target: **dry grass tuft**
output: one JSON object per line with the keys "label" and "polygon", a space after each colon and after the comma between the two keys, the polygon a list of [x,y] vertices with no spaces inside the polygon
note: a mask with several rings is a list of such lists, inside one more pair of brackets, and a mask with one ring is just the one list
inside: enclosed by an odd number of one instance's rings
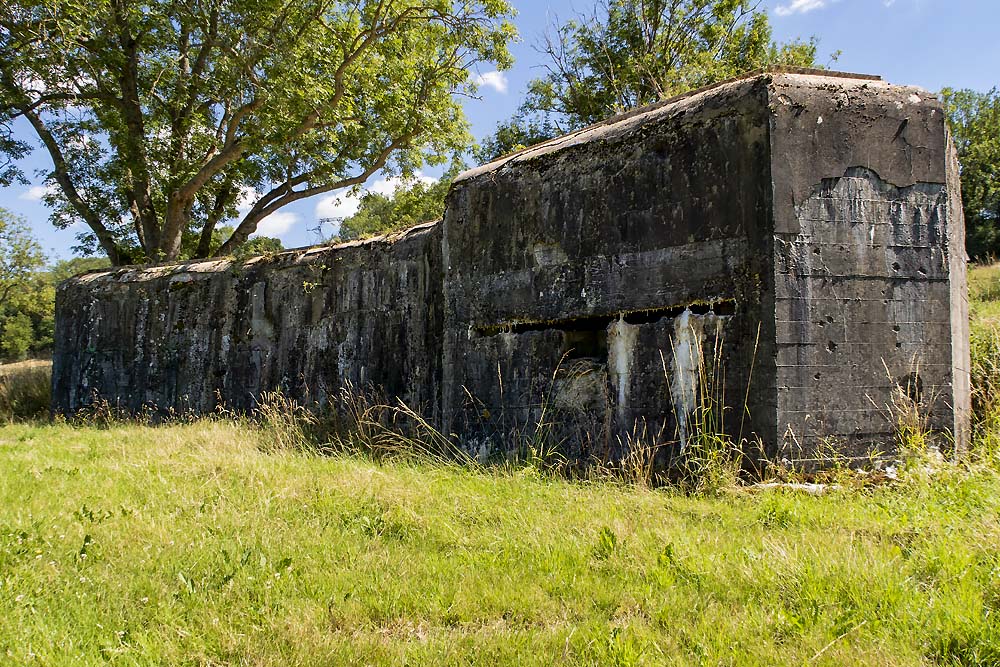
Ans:
{"label": "dry grass tuft", "polygon": [[43,360],[33,360],[0,366],[0,421],[8,421],[40,418],[48,415],[50,406],[51,390],[51,362]]}

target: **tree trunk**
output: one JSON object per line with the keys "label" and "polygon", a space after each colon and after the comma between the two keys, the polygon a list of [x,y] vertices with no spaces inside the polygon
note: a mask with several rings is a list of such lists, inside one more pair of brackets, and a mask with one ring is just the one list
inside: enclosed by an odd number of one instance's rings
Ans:
{"label": "tree trunk", "polygon": [[154,252],[154,257],[150,257],[151,261],[175,261],[180,254],[183,231],[189,226],[191,210],[191,203],[179,200],[175,195],[168,202],[164,224],[160,234],[159,243]]}

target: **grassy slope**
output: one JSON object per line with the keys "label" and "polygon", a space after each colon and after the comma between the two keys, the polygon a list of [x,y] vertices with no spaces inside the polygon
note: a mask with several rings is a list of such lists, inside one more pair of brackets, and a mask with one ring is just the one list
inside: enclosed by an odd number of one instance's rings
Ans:
{"label": "grassy slope", "polygon": [[155,429],[122,425],[111,429],[18,425],[0,429],[0,653],[16,664],[35,656],[40,664],[209,664],[274,665],[358,663],[411,664],[806,664],[918,664],[949,656],[970,665],[1000,659],[1000,479],[986,472],[894,488],[838,491],[820,499],[781,491],[696,498],[602,484],[576,484],[540,477],[529,469],[504,475],[429,464],[377,465],[360,458],[261,452],[258,434],[231,424],[206,422]]}
{"label": "grassy slope", "polygon": [[[200,665],[413,664],[989,664],[1000,664],[1000,479],[993,465],[969,473],[946,468],[930,483],[916,478],[896,487],[846,489],[818,498],[780,491],[695,497],[609,485],[569,483],[540,476],[531,469],[505,473],[477,471],[427,463],[376,464],[361,458],[268,452],[267,436],[234,424],[203,422],[158,429],[123,425],[108,429],[28,425],[0,426],[0,664],[196,664]],[[972,271],[974,329],[985,341],[989,322],[1000,321],[1000,268]]]}

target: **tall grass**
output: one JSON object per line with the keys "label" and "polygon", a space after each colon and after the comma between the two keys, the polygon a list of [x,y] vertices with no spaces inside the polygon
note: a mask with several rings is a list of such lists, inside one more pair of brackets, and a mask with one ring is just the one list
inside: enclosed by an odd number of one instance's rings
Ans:
{"label": "tall grass", "polygon": [[[664,476],[657,466],[663,462],[663,450],[677,447],[678,442],[640,430],[624,436],[621,459],[612,461],[603,455],[581,463],[566,458],[561,452],[566,430],[552,404],[552,392],[560,373],[572,373],[560,364],[552,374],[549,391],[543,395],[540,415],[534,424],[507,425],[506,443],[513,454],[500,460],[501,466],[529,466],[547,474],[609,478],[652,487],[669,479],[692,491],[712,491],[738,484],[747,452],[761,447],[725,433],[722,339],[711,337],[709,351],[697,344],[698,370],[697,406],[688,418],[692,427],[682,456],[672,457],[672,469]],[[376,392],[347,385],[323,411],[288,398],[280,391],[263,393],[249,417],[270,449],[357,452],[377,459],[415,457],[473,463],[481,458],[468,452],[456,436],[439,431],[415,409],[402,403],[390,404]],[[972,375],[974,416],[973,457],[1000,463],[1000,265],[970,267]],[[0,366],[0,420],[43,418],[49,412],[51,363],[37,361]],[[877,407],[888,411],[897,428],[900,448],[904,455],[918,455],[926,448],[929,436],[927,417],[902,387],[889,405]],[[81,421],[111,427],[130,417],[98,402]],[[790,471],[767,465],[755,473],[789,477]],[[221,409],[217,417],[241,421],[247,416]],[[844,468],[833,449],[828,454],[830,468]]]}
{"label": "tall grass", "polygon": [[[703,343],[699,340],[696,346],[696,353],[700,358],[698,366],[698,398],[691,420],[693,428],[690,440],[682,453],[680,463],[681,485],[697,493],[714,492],[739,484],[745,444],[725,430],[726,417],[725,372],[723,349],[724,341],[720,335],[711,339],[712,346],[710,355],[706,355]],[[746,411],[745,403],[738,410]]]}
{"label": "tall grass", "polygon": [[972,455],[982,461],[1000,464],[1000,264],[988,266],[975,266],[970,269],[970,291],[971,319],[970,325],[971,369],[974,426]]}
{"label": "tall grass", "polygon": [[42,418],[48,416],[51,397],[51,361],[27,361],[0,366],[0,421],[6,421]]}

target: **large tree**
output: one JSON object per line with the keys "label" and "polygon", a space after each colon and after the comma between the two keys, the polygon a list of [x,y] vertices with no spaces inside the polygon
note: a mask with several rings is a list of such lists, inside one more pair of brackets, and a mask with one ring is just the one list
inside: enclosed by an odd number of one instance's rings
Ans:
{"label": "large tree", "polygon": [[944,89],[942,93],[961,165],[961,188],[966,221],[968,254],[975,259],[1000,256],[1000,91],[995,88],[986,94],[971,90]]}
{"label": "large tree", "polygon": [[759,0],[603,0],[591,14],[580,16],[558,26],[546,36],[539,49],[544,57],[545,75],[530,82],[525,100],[514,118],[499,125],[496,133],[485,141],[476,156],[481,159],[492,159],[515,148],[588,125],[618,113],[754,70],[780,65],[814,67],[817,47],[815,40],[806,42],[798,40],[779,45],[773,42],[768,17]]}
{"label": "large tree", "polygon": [[[57,226],[85,222],[95,243],[116,264],[210,255],[213,234],[224,221],[236,218],[232,233],[216,252],[227,255],[248,238],[263,218],[289,203],[324,192],[362,184],[375,172],[407,173],[465,147],[468,127],[454,93],[469,90],[468,67],[483,60],[509,66],[507,44],[515,32],[506,19],[511,12],[506,0],[147,0],[9,0],[0,12],[0,149],[10,158],[22,156],[29,147],[10,129],[19,118],[29,123],[52,160],[50,203]],[[9,161],[0,178],[14,178]]]}

